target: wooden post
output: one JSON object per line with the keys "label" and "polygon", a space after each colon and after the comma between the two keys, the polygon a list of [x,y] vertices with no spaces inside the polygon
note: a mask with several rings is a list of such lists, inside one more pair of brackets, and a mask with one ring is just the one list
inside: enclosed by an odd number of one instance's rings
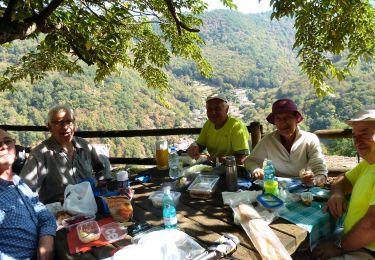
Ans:
{"label": "wooden post", "polygon": [[251,139],[252,149],[254,149],[254,148],[261,138],[262,136],[262,128],[260,123],[258,122],[251,122],[249,128],[248,126],[249,133],[250,131]]}

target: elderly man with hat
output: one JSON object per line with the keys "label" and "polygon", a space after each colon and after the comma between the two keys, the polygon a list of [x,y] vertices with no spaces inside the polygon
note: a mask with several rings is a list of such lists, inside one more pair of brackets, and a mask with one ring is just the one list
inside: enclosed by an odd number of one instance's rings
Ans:
{"label": "elderly man with hat", "polygon": [[[265,158],[271,159],[276,171],[276,175],[283,177],[302,177],[302,181],[306,184],[311,185],[315,184],[318,185],[325,183],[327,174],[327,168],[318,137],[315,134],[300,130],[297,125],[303,120],[303,117],[297,108],[297,106],[291,99],[280,99],[275,102],[272,107],[272,112],[266,118],[268,122],[276,126],[277,130],[267,135],[261,139],[245,162],[246,169],[252,173],[252,176],[258,179],[262,179],[264,175],[262,164]],[[302,169],[309,170],[307,175],[299,176]]]}
{"label": "elderly man with hat", "polygon": [[[345,122],[352,127],[353,142],[356,149],[363,160],[354,168],[343,175],[338,177],[332,186],[331,193],[332,194],[327,203],[326,209],[336,218],[341,217],[346,210],[346,215],[344,221],[344,235],[337,241],[331,240],[327,242],[319,244],[313,252],[313,258],[325,259],[332,257],[335,259],[375,259],[375,109],[367,109],[359,111],[355,117]],[[350,194],[350,200],[349,207],[346,199]]]}
{"label": "elderly man with hat", "polygon": [[236,159],[237,164],[243,164],[246,157],[249,153],[249,143],[248,145],[249,134],[245,124],[240,120],[227,115],[229,108],[228,101],[224,95],[220,94],[212,94],[206,98],[206,110],[208,119],[205,123],[201,131],[197,141],[188,148],[188,155],[196,160],[206,148],[212,161],[218,158],[220,162],[224,162],[226,156],[234,155]]}

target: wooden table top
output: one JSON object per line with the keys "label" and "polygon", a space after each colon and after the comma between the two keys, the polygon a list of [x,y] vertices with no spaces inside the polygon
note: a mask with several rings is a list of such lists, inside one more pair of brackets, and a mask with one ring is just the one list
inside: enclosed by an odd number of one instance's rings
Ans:
{"label": "wooden table top", "polygon": [[[223,205],[222,197],[220,191],[225,191],[225,176],[221,176],[217,191],[211,199],[194,199],[189,196],[188,192],[183,191],[176,209],[177,209],[178,228],[194,238],[204,247],[209,246],[221,236],[226,233],[231,233],[239,238],[240,244],[237,249],[232,255],[232,259],[261,259],[249,238],[241,226],[234,224],[232,211],[229,206]],[[148,197],[154,191],[160,189],[161,183],[169,181],[167,171],[159,171],[155,168],[151,168],[144,172],[152,176],[152,181],[148,183],[139,183],[131,185],[136,192],[132,201],[134,212],[133,220],[137,222],[146,222],[154,226],[163,226],[162,209],[154,207]],[[130,237],[105,247],[95,248],[90,252],[82,254],[70,255],[67,245],[66,238],[67,230],[59,230],[56,235],[55,243],[56,255],[61,259],[103,259],[110,256],[116,248],[122,247],[131,243]],[[277,219],[270,226],[290,254],[292,255],[301,244],[302,242],[306,241],[307,231],[282,219]]]}

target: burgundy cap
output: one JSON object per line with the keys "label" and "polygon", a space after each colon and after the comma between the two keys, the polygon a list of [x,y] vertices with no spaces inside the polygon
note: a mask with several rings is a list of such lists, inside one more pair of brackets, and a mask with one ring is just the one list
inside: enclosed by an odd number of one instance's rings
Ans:
{"label": "burgundy cap", "polygon": [[297,106],[292,100],[288,99],[280,99],[273,103],[272,108],[272,113],[269,114],[266,119],[269,123],[274,124],[274,116],[277,114],[285,112],[296,112],[296,122],[298,123],[302,121],[303,119],[303,117],[299,111],[298,112]]}

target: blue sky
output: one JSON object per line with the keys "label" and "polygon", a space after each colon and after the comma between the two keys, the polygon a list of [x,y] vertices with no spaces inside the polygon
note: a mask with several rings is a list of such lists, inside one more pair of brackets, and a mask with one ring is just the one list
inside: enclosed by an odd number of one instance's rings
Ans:
{"label": "blue sky", "polygon": [[[233,2],[237,5],[238,11],[245,13],[257,13],[272,10],[269,6],[269,0],[261,0],[260,4],[258,0],[233,0]],[[218,9],[222,9],[225,7],[221,4],[220,0],[206,0],[209,6],[208,10]]]}

